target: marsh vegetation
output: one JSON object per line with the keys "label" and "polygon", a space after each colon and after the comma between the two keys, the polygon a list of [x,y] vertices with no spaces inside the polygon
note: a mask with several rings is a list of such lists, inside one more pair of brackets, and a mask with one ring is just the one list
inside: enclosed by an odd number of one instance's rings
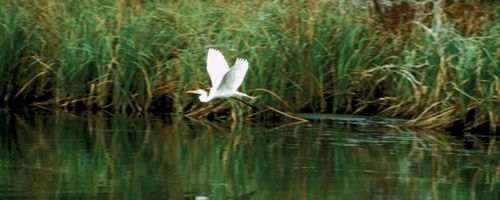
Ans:
{"label": "marsh vegetation", "polygon": [[410,119],[411,125],[426,128],[459,127],[462,131],[480,127],[491,132],[498,132],[500,125],[500,68],[498,64],[500,53],[499,3],[495,1],[477,1],[466,3],[459,1],[429,1],[418,3],[397,2],[388,5],[375,0],[359,6],[347,1],[284,1],[270,0],[231,2],[216,0],[154,1],[96,0],[83,1],[55,0],[30,1],[26,0],[9,0],[0,4],[0,85],[1,103],[12,108],[30,106],[61,110],[106,110],[116,112],[175,112],[197,117],[220,118],[229,115],[241,118],[256,118],[251,108],[234,102],[222,101],[201,105],[195,97],[184,93],[195,88],[209,88],[209,80],[205,72],[206,52],[210,46],[224,51],[231,64],[235,61],[230,58],[243,57],[249,59],[250,67],[241,90],[259,98],[255,105],[299,112],[336,113],[391,116]]}

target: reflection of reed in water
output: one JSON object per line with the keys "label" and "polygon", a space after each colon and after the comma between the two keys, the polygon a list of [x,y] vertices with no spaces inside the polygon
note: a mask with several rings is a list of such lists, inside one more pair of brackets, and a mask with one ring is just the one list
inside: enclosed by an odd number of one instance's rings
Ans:
{"label": "reflection of reed in water", "polygon": [[[384,198],[420,198],[430,195],[435,198],[474,194],[480,199],[495,191],[499,183],[498,160],[498,144],[496,140],[486,141],[472,137],[465,140],[457,140],[444,134],[407,132],[390,129],[366,129],[354,126],[340,126],[319,122],[315,124],[291,126],[271,131],[267,128],[236,123],[231,125],[198,121],[186,121],[181,118],[117,115],[109,116],[105,114],[79,116],[57,113],[53,115],[18,116],[1,114],[0,127],[4,130],[0,135],[0,177],[0,185],[10,189],[0,195],[9,193],[49,197],[156,198],[160,197],[171,199],[204,196],[214,199],[229,198],[288,199],[363,198],[379,197]],[[468,151],[462,141],[472,142],[473,149]]]}

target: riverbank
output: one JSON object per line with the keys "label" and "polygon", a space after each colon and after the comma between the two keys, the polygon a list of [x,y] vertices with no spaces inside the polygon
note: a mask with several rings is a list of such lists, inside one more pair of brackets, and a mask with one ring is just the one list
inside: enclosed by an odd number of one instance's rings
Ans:
{"label": "riverbank", "polygon": [[497,22],[499,3],[486,1],[481,3],[433,3],[419,4],[403,3],[392,5],[377,4],[355,5],[351,3],[298,1],[283,3],[272,0],[252,2],[199,1],[157,2],[122,1],[117,0],[75,2],[66,0],[25,1],[17,0],[0,5],[0,45],[4,47],[0,51],[0,84],[1,104],[12,108],[33,106],[50,109],[77,110],[106,110],[120,112],[173,112],[211,119],[229,115],[242,118],[257,112],[237,102],[219,101],[202,105],[196,97],[184,92],[197,88],[209,88],[209,79],[205,71],[206,50],[211,46],[220,49],[231,64],[238,57],[248,58],[251,66],[241,90],[259,98],[253,103],[258,107],[271,106],[278,109],[297,112],[377,115],[412,119],[417,127],[432,129],[455,128],[464,132],[476,128],[493,133],[499,131],[500,123],[499,38],[500,26]]}

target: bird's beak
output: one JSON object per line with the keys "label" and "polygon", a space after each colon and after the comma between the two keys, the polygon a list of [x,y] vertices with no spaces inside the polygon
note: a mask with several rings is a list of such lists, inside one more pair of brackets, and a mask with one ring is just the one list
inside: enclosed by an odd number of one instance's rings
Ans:
{"label": "bird's beak", "polygon": [[187,93],[196,94],[198,93],[194,90],[191,91],[187,91]]}

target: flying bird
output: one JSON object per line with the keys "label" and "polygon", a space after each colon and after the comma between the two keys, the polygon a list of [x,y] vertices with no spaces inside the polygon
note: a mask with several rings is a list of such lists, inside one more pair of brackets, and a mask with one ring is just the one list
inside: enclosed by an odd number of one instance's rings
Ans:
{"label": "flying bird", "polygon": [[241,58],[237,58],[236,62],[232,68],[230,68],[222,53],[218,50],[211,48],[208,50],[207,61],[207,71],[212,83],[209,93],[201,89],[199,89],[192,91],[187,91],[190,93],[199,94],[199,100],[202,102],[208,102],[216,98],[222,98],[241,97],[254,98],[244,93],[237,91],[241,85],[243,81],[248,70],[248,60]]}

